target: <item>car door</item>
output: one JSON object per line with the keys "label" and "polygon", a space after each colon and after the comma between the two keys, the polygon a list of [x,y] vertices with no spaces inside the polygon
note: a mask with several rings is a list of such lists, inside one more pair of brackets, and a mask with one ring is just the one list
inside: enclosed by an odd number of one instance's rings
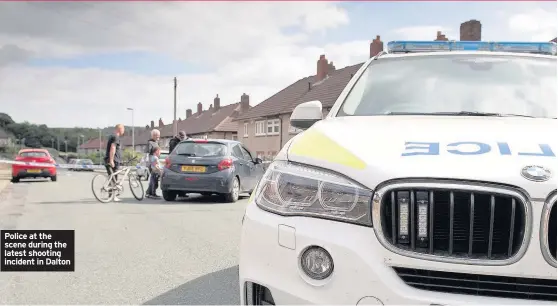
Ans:
{"label": "car door", "polygon": [[245,159],[244,154],[243,156],[242,150],[239,144],[235,144],[232,148],[232,154],[235,158],[234,163],[235,168],[240,178],[242,189],[249,189],[251,185],[250,181],[250,175],[248,163]]}
{"label": "car door", "polygon": [[259,173],[258,168],[251,154],[247,149],[240,145],[239,146],[240,148],[244,157],[248,169],[248,173],[249,179],[248,177],[247,182],[249,182],[249,186],[247,186],[249,190],[254,190],[255,186],[259,180],[258,171]]}

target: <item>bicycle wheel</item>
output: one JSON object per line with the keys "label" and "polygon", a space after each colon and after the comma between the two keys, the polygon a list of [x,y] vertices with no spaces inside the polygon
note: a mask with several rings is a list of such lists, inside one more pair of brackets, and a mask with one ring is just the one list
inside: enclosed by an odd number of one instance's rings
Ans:
{"label": "bicycle wheel", "polygon": [[115,192],[109,192],[109,188],[110,188],[108,180],[108,176],[103,174],[99,174],[93,177],[91,185],[93,194],[98,201],[102,203],[106,203],[111,202],[114,198],[116,194]]}
{"label": "bicycle wheel", "polygon": [[144,196],[145,196],[144,191],[143,185],[141,181],[142,180],[139,180],[137,175],[130,174],[129,173],[128,178],[130,189],[134,197],[139,201],[143,200]]}

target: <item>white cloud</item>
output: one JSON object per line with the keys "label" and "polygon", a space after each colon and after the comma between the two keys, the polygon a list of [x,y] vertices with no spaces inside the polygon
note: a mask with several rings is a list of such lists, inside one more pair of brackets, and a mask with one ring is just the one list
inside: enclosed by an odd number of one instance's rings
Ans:
{"label": "white cloud", "polygon": [[540,8],[535,8],[524,12],[511,15],[508,19],[508,26],[511,31],[529,38],[533,41],[547,41],[555,37],[557,32],[558,20],[556,12],[546,11]]}
{"label": "white cloud", "polygon": [[[348,15],[334,3],[299,2],[267,3],[205,3],[199,2],[177,3],[173,2],[155,3],[0,3],[0,41],[7,41],[37,55],[45,57],[63,57],[76,54],[130,50],[144,50],[216,67],[211,73],[179,75],[178,116],[184,118],[186,108],[196,109],[196,103],[201,101],[206,109],[218,93],[223,105],[239,101],[242,92],[250,95],[252,106],[298,79],[315,73],[317,57],[323,53],[339,67],[365,60],[368,52],[367,42],[352,42],[337,45],[333,44],[321,48],[308,45],[307,39],[313,32],[348,24]],[[144,125],[161,117],[169,124],[172,119],[173,102],[172,80],[173,76],[147,76],[126,72],[97,69],[39,68],[12,65],[0,69],[0,99],[3,111],[13,116],[15,120],[45,123],[51,126],[104,126],[122,122],[129,124],[131,119],[125,107],[135,107],[135,125]]]}

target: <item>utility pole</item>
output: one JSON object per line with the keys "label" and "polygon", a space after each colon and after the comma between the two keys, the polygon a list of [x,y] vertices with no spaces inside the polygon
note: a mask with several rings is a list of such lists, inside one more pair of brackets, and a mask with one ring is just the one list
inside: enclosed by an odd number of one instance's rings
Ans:
{"label": "utility pole", "polygon": [[174,135],[176,135],[178,134],[177,127],[177,117],[176,119],[177,111],[177,79],[178,78],[174,77],[174,112],[173,129]]}
{"label": "utility pole", "polygon": [[134,119],[134,109],[132,108],[128,108],[126,109],[132,112],[132,151],[135,151],[135,133],[134,128],[135,130]]}
{"label": "utility pole", "polygon": [[102,131],[100,127],[99,130],[99,165],[102,165]]}
{"label": "utility pole", "polygon": [[68,150],[67,146],[68,142],[67,140],[64,140],[65,148],[65,152],[66,154]]}
{"label": "utility pole", "polygon": [[51,139],[51,146],[54,150],[54,139]]}
{"label": "utility pole", "polygon": [[59,139],[60,139],[57,135],[57,150],[60,151],[60,144]]}

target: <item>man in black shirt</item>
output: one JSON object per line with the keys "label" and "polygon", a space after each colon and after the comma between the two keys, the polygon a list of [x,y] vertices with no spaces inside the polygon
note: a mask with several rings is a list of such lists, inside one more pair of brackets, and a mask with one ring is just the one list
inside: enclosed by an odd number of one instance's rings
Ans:
{"label": "man in black shirt", "polygon": [[169,154],[172,153],[172,152],[177,145],[177,144],[186,139],[187,139],[187,136],[185,131],[181,131],[169,141]]}
{"label": "man in black shirt", "polygon": [[[124,133],[125,130],[123,124],[118,124],[115,128],[114,134],[110,135],[107,141],[106,153],[104,161],[107,172],[109,176],[116,171],[117,171],[122,161],[122,153],[121,149],[120,138]],[[116,175],[111,183],[111,187],[115,185],[118,179]],[[114,202],[119,202],[118,193],[114,198]]]}

